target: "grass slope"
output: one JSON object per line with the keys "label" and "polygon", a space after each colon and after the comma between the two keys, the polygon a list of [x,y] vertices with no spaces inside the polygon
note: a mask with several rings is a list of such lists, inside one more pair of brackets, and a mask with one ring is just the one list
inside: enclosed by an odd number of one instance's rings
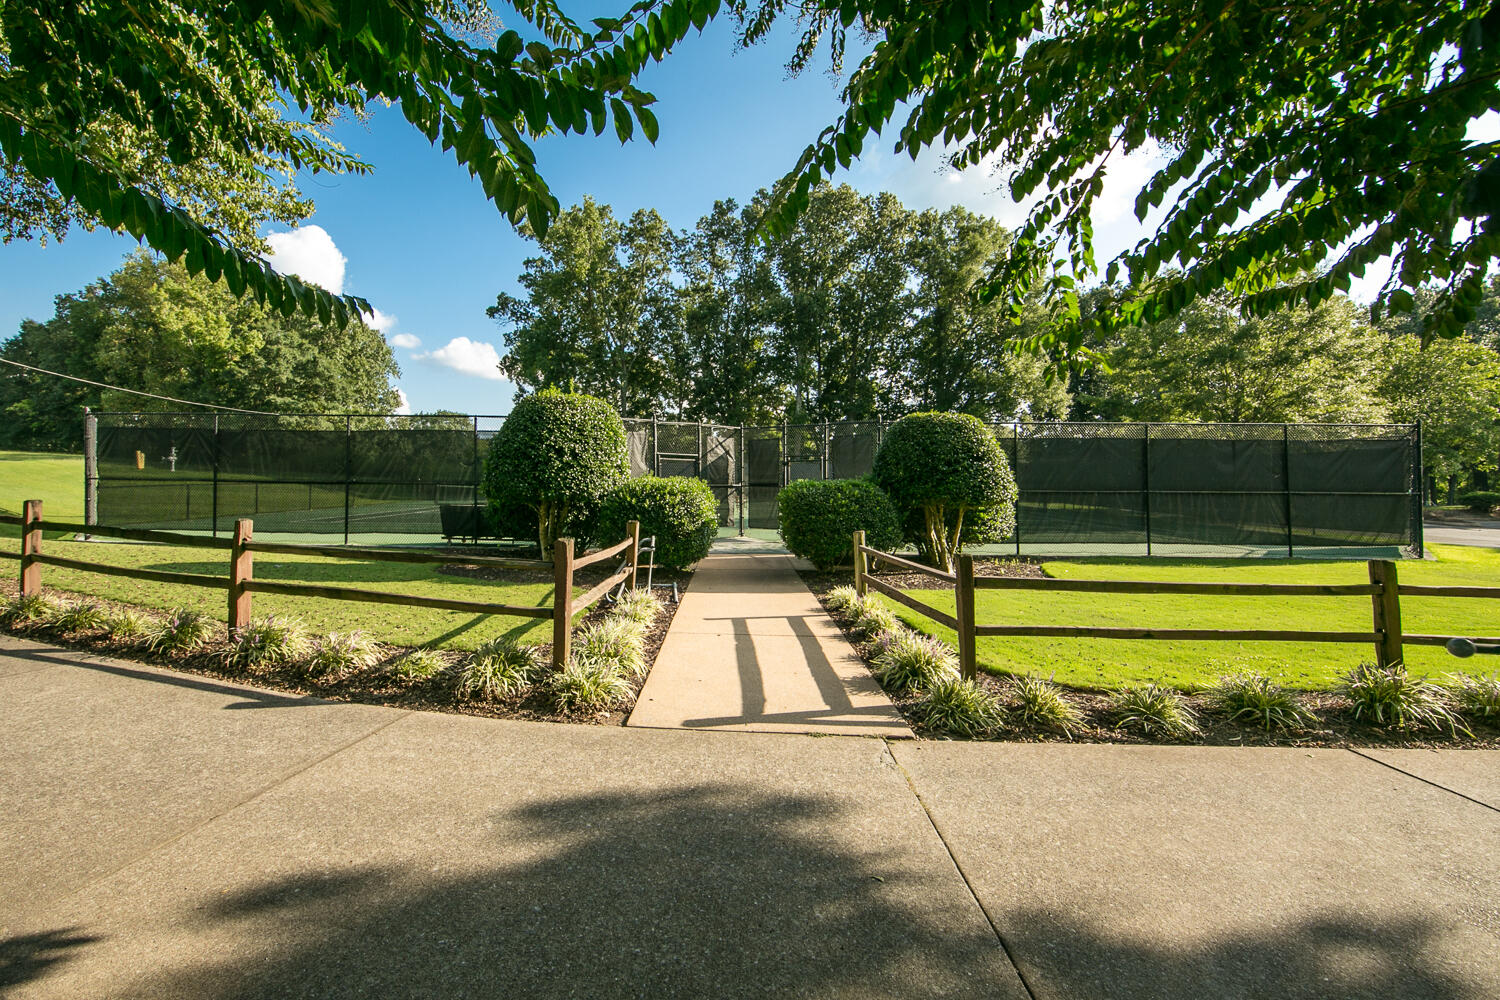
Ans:
{"label": "grass slope", "polygon": [[[1373,659],[1373,649],[1362,645],[994,637],[979,639],[976,651],[981,668],[996,674],[1035,672],[1074,687],[1105,690],[1153,681],[1189,691],[1207,685],[1232,669],[1262,671],[1290,688],[1318,691],[1336,686],[1339,676],[1360,662]],[[980,590],[976,595],[976,618],[980,623],[1030,625],[1052,624],[1178,628],[1282,628],[1361,631],[1372,629],[1369,598],[1234,597],[1169,595],[1112,595]],[[1051,577],[1078,579],[1270,583],[1367,583],[1365,564],[1354,561],[1100,559],[1046,562],[1043,569]],[[1402,598],[1403,632],[1494,635],[1500,610],[1496,602],[1476,599]],[[1456,546],[1428,546],[1437,559],[1399,563],[1399,579],[1405,583],[1500,585],[1500,551]],[[1414,673],[1487,672],[1500,667],[1490,656],[1461,661],[1434,647],[1405,647],[1408,665]],[[952,642],[953,632],[899,607],[896,614],[913,627]],[[909,591],[914,597],[952,614],[954,606],[952,591]]]}

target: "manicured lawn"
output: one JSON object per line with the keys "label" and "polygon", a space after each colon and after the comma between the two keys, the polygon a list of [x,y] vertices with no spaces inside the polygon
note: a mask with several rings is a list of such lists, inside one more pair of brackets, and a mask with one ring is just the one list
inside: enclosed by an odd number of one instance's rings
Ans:
{"label": "manicured lawn", "polygon": [[[1342,673],[1373,656],[1373,649],[1362,645],[996,637],[979,639],[977,649],[980,667],[994,673],[1033,672],[1079,688],[1104,689],[1155,681],[1190,690],[1213,682],[1220,674],[1240,667],[1266,673],[1289,687],[1311,691],[1333,687]],[[1190,628],[1273,628],[1362,631],[1372,629],[1370,599],[1363,597],[1326,598],[1092,594],[981,590],[976,595],[976,621],[992,624],[1050,624]],[[1044,573],[1057,578],[1268,583],[1367,583],[1366,565],[1357,561],[1101,559],[1044,563]],[[1403,631],[1411,633],[1495,635],[1500,629],[1500,600],[1402,598]],[[1413,584],[1462,584],[1500,586],[1500,551],[1432,544],[1433,559],[1399,563],[1400,581]],[[1454,658],[1438,647],[1406,647],[1407,663],[1414,673],[1435,675],[1465,670],[1482,674],[1500,668],[1500,657]],[[898,606],[897,614],[913,627],[952,642],[952,632]],[[952,591],[909,591],[920,600],[952,613],[954,605]]]}
{"label": "manicured lawn", "polygon": [[[526,642],[550,642],[550,622],[542,619],[474,616],[464,613],[258,594],[254,599],[255,614],[294,614],[318,632],[364,629],[383,642],[411,646],[432,643],[468,650],[486,640],[504,634]],[[311,556],[265,556],[255,559],[256,577],[287,582],[330,583],[417,595],[534,606],[551,603],[551,583],[519,583],[475,580],[439,574],[434,566],[379,562],[358,562]],[[81,456],[0,451],[0,511],[18,514],[24,499],[42,499],[46,516],[62,520],[83,520],[83,465]],[[227,613],[224,591],[126,579],[49,566],[42,569],[45,588],[94,596],[155,608],[188,607],[224,621]],[[105,564],[227,576],[228,554],[205,549],[98,541],[78,542],[49,537],[43,545],[46,553]],[[20,529],[0,524],[0,536],[13,551]],[[0,569],[10,578],[17,567],[13,560],[3,560]]]}
{"label": "manicured lawn", "polygon": [[[44,515],[62,520],[82,520],[84,511],[83,498],[83,460],[81,455],[55,455],[0,450],[0,512],[19,515],[24,500],[39,499],[44,503]],[[9,525],[0,525],[0,532],[9,537],[19,537],[19,529]]]}

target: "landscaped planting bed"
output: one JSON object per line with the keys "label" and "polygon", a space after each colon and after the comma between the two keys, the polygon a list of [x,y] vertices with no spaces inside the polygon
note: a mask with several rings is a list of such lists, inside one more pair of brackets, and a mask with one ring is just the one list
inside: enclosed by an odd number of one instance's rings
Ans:
{"label": "landscaped planting bed", "polygon": [[[975,681],[960,682],[949,631],[875,594],[862,605],[852,600],[851,573],[805,573],[804,578],[849,638],[915,731],[923,737],[1047,741],[1332,747],[1500,747],[1500,682],[1490,661],[1449,659],[1450,673],[1378,672],[1360,663],[1361,648],[1342,671],[1319,670],[1316,689],[1281,683],[1233,654],[1196,666],[1193,684],[1174,683],[1149,676],[1151,655],[1164,653],[1162,674],[1177,670],[1183,654],[1161,649],[1179,643],[1134,642],[1134,660],[1102,685],[1067,685],[1043,670],[997,667],[983,658]],[[934,606],[952,608],[952,593],[932,588],[936,582],[920,574],[873,574]],[[1041,576],[1056,566],[1007,560],[976,562],[977,575]],[[1171,579],[1203,579],[1180,564],[1171,564]],[[1125,646],[1120,640],[1075,640],[1077,647],[1093,641]],[[1290,645],[1291,656],[1314,648]],[[1018,640],[994,638],[984,642],[998,645]],[[1341,563],[1346,574],[1362,565]],[[1158,617],[1151,624],[1175,625]],[[1137,578],[1130,571],[1115,578]]]}
{"label": "landscaped planting bed", "polygon": [[[624,612],[605,599],[574,619],[573,667],[584,669],[582,703],[573,687],[561,698],[548,644],[522,642],[528,623],[465,649],[443,644],[409,646],[383,641],[376,633],[349,627],[332,632],[311,628],[306,617],[276,612],[256,617],[237,637],[230,634],[223,621],[187,608],[165,610],[47,588],[42,608],[19,607],[15,583],[0,583],[0,631],[64,646],[296,694],[413,709],[446,711],[507,718],[623,726],[677,610],[668,590],[654,587],[660,606],[643,610],[636,625],[623,624]],[[301,600],[319,618],[352,606],[316,600]],[[616,644],[591,651],[582,640],[601,631],[613,633]],[[602,565],[578,572],[584,586],[609,574]],[[381,608],[388,616],[416,609]],[[630,649],[620,657],[620,632]],[[689,574],[670,574],[683,587]],[[449,571],[467,575],[459,562]]]}

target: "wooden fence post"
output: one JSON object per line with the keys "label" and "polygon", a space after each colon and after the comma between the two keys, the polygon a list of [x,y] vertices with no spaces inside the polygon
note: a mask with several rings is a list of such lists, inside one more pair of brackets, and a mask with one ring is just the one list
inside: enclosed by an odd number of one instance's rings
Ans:
{"label": "wooden fence post", "polygon": [[972,555],[963,554],[959,556],[955,596],[959,663],[961,675],[964,679],[974,679],[977,674],[977,656],[975,642],[974,571]]}
{"label": "wooden fence post", "polygon": [[628,589],[634,591],[637,587],[637,574],[639,566],[640,536],[640,522],[636,520],[627,521],[627,533],[631,543],[628,549],[629,554],[630,574],[627,579]]}
{"label": "wooden fence post", "polygon": [[554,559],[553,664],[554,668],[560,670],[567,666],[570,658],[572,589],[573,575],[574,540],[570,538],[560,538],[555,541]]}
{"label": "wooden fence post", "polygon": [[40,564],[34,560],[41,552],[42,532],[40,526],[42,519],[42,500],[26,500],[23,504],[23,519],[19,584],[21,597],[41,594]]}
{"label": "wooden fence post", "polygon": [[236,522],[230,561],[230,576],[228,592],[228,629],[232,633],[250,623],[252,612],[252,594],[245,586],[253,577],[253,552],[247,547],[253,536],[253,520],[239,518]]}
{"label": "wooden fence post", "polygon": [[855,530],[852,536],[852,545],[854,572],[854,585],[858,595],[862,598],[866,595],[865,574],[866,570],[865,553],[861,550],[865,544],[865,532],[861,530]]}
{"label": "wooden fence post", "polygon": [[1370,583],[1381,586],[1380,592],[1372,596],[1374,630],[1379,636],[1376,642],[1376,665],[1383,668],[1403,663],[1403,646],[1397,570],[1394,562],[1382,560],[1369,560],[1368,565]]}

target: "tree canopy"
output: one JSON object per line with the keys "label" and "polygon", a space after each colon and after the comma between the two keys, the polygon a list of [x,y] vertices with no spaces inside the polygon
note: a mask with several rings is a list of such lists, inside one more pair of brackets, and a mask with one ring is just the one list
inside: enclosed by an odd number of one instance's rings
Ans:
{"label": "tree canopy", "polygon": [[[805,66],[825,36],[840,59],[847,30],[857,22],[876,39],[844,90],[845,111],[805,152],[779,187],[774,226],[786,230],[805,209],[817,180],[847,166],[904,112],[893,147],[912,156],[934,147],[955,167],[1005,167],[1014,198],[1038,198],[1010,253],[982,283],[985,297],[1008,297],[1017,316],[1034,286],[1071,321],[1036,334],[1031,345],[1075,354],[1088,337],[1077,297],[1083,279],[1128,275],[1132,293],[1086,317],[1102,327],[1163,321],[1203,295],[1226,288],[1249,315],[1265,315],[1298,302],[1313,308],[1342,291],[1372,263],[1389,254],[1396,268],[1374,311],[1410,311],[1415,288],[1436,282],[1422,332],[1453,336],[1472,319],[1500,242],[1500,143],[1466,139],[1469,123],[1500,107],[1500,7],[1461,0],[1337,0],[1288,4],[1278,0],[1067,0],[934,6],[878,0],[819,0],[791,7],[781,0],[734,4],[746,44],[762,40],[778,17],[793,9],[806,30],[791,67]],[[1169,161],[1140,188],[1134,203],[1139,219],[1166,204],[1154,233],[1111,262],[1094,259],[1094,216],[1107,171],[1127,152],[1160,149]]]}
{"label": "tree canopy", "polygon": [[60,227],[69,215],[133,235],[195,274],[224,280],[236,296],[246,293],[288,315],[295,311],[342,323],[370,308],[357,296],[337,296],[272,270],[233,219],[204,210],[213,183],[250,179],[243,187],[264,192],[273,172],[367,169],[303,122],[325,121],[376,100],[392,101],[410,123],[464,165],[513,224],[525,219],[543,233],[559,206],[534,164],[533,138],[548,131],[600,134],[611,122],[621,142],[636,132],[656,140],[653,98],[631,82],[644,66],[717,10],[717,3],[670,4],[666,16],[643,9],[610,30],[581,28],[550,0],[516,0],[511,8],[546,41],[526,42],[516,30],[501,32],[491,45],[468,30],[487,7],[464,0],[378,0],[372,3],[309,4],[283,0],[207,3],[148,0],[127,4],[96,0],[62,8],[0,0],[0,154],[13,230]]}
{"label": "tree canopy", "polygon": [[[107,384],[149,388],[157,394],[239,408],[284,412],[392,412],[398,400],[389,380],[401,374],[382,336],[356,319],[342,327],[297,313],[289,317],[232,293],[225,283],[189,275],[183,267],[142,251],[128,257],[120,269],[75,293],[57,296],[55,315],[45,322],[25,321],[19,333],[0,345],[0,357],[39,368]],[[130,410],[178,409],[182,407],[0,365],[0,441],[17,448],[74,449],[80,444],[82,407]]]}

